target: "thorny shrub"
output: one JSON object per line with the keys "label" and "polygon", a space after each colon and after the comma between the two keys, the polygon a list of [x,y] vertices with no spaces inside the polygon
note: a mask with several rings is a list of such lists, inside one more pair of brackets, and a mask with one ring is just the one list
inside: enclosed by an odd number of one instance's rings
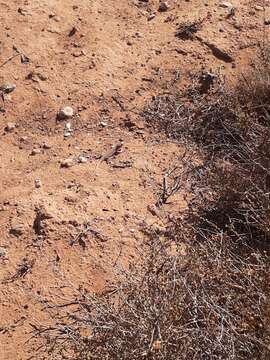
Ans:
{"label": "thorny shrub", "polygon": [[[270,330],[267,318],[269,287],[269,259],[263,252],[256,250],[241,242],[241,252],[238,243],[222,232],[213,233],[191,227],[188,221],[182,220],[174,224],[163,239],[154,233],[148,245],[148,255],[140,266],[135,270],[126,272],[124,282],[114,283],[110,290],[101,294],[82,294],[74,300],[72,311],[67,310],[70,304],[61,304],[61,312],[57,306],[54,318],[55,326],[36,329],[36,335],[46,335],[45,352],[52,352],[54,359],[76,359],[80,360],[99,359],[168,359],[268,359],[270,354],[269,342]],[[83,335],[82,329],[89,329],[88,335]]]}
{"label": "thorny shrub", "polygon": [[179,216],[177,220],[169,225],[165,234],[149,233],[143,261],[129,271],[125,271],[124,280],[114,282],[110,291],[99,294],[81,293],[72,303],[72,312],[62,303],[57,309],[54,326],[34,329],[34,337],[43,335],[45,350],[52,353],[55,359],[117,359],[121,360],[150,359],[178,360],[191,359],[244,359],[270,359],[269,267],[270,199],[270,68],[263,53],[258,64],[254,64],[253,70],[240,79],[234,90],[227,91],[224,81],[211,74],[205,74],[187,90],[173,96],[157,96],[144,111],[144,118],[154,127],[163,130],[169,136],[193,146],[204,161],[203,165],[195,166],[189,180],[194,194],[187,211]]}

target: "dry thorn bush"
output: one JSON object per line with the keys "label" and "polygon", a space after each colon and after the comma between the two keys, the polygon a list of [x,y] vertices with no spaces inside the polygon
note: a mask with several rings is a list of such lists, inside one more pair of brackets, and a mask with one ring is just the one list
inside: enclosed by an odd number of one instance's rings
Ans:
{"label": "dry thorn bush", "polygon": [[[241,249],[225,232],[215,232],[190,226],[190,219],[182,220],[171,226],[164,239],[155,233],[149,235],[148,251],[143,263],[134,270],[125,272],[125,280],[114,284],[110,290],[101,294],[83,294],[70,304],[55,304],[54,326],[34,329],[37,336],[44,335],[46,352],[52,351],[54,359],[169,359],[268,359],[270,354],[269,341],[269,325],[266,319],[269,291],[269,258],[258,250],[253,249],[241,241]],[[82,334],[88,328],[88,336]]]}
{"label": "dry thorn bush", "polygon": [[144,112],[145,119],[154,127],[165,131],[167,135],[192,146],[205,162],[188,173],[189,179],[194,196],[187,211],[179,215],[179,219],[169,225],[165,233],[148,232],[142,261],[129,270],[124,270],[108,291],[101,294],[81,293],[69,303],[52,304],[51,311],[55,310],[52,326],[35,327],[33,337],[43,341],[39,352],[55,359],[114,359],[133,360],[137,359],[174,360],[194,359],[243,360],[250,359],[265,360],[270,358],[269,267],[270,261],[269,245],[270,223],[270,126],[270,68],[263,53],[251,72],[240,78],[238,86],[233,90],[228,91],[223,80],[216,78],[209,88],[204,86],[205,77],[199,79],[185,92],[171,96],[157,96]]}

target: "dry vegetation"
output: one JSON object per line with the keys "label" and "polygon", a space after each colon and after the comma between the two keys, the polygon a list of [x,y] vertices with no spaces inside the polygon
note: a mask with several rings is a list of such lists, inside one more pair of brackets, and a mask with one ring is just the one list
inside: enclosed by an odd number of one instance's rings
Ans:
{"label": "dry vegetation", "polygon": [[104,359],[270,359],[269,292],[269,283],[270,177],[270,70],[266,54],[261,54],[260,60],[251,73],[240,78],[238,86],[229,92],[221,78],[208,73],[194,80],[193,86],[181,94],[174,96],[157,96],[144,112],[145,119],[153,126],[166,132],[168,136],[184,142],[194,149],[204,161],[202,165],[195,167],[187,180],[192,186],[194,197],[190,202],[189,210],[168,226],[166,233],[147,232],[149,240],[144,249],[146,255],[142,263],[121,274],[121,282],[113,284],[111,290],[101,295],[81,293],[71,304],[60,304],[63,311],[59,313],[59,305],[54,305],[59,317],[53,326],[35,329],[34,336],[43,335],[45,349],[53,354],[53,358]]}

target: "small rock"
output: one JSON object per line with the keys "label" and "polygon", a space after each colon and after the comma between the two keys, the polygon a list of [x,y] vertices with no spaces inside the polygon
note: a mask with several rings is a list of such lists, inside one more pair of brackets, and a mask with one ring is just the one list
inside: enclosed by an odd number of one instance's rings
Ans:
{"label": "small rock", "polygon": [[153,20],[156,16],[155,14],[150,14],[147,19],[149,21]]}
{"label": "small rock", "polygon": [[71,136],[71,132],[73,131],[71,126],[71,122],[70,124],[69,122],[65,124],[64,131],[64,136],[65,138]]}
{"label": "small rock", "polygon": [[33,223],[33,228],[37,236],[38,235],[44,235],[46,232],[46,221],[52,219],[53,217],[43,205],[40,205],[35,208],[36,215],[34,220]]}
{"label": "small rock", "polygon": [[72,28],[69,32],[68,36],[71,37],[76,34],[77,30],[77,28],[76,27],[72,27]]}
{"label": "small rock", "polygon": [[20,55],[20,59],[22,64],[26,64],[30,62],[30,58],[26,56],[26,55],[21,53]]}
{"label": "small rock", "polygon": [[20,7],[18,9],[18,13],[24,16],[27,15],[27,10],[24,9]]}
{"label": "small rock", "polygon": [[12,122],[11,122],[7,123],[7,124],[5,128],[5,130],[9,132],[13,131],[16,127],[16,124]]}
{"label": "small rock", "polygon": [[59,112],[57,117],[61,120],[61,119],[65,119],[73,117],[74,113],[74,111],[72,107],[68,106],[61,108]]}
{"label": "small rock", "polygon": [[169,7],[168,3],[166,2],[161,2],[158,9],[159,12],[164,12],[168,11]]}
{"label": "small rock", "polygon": [[44,143],[43,146],[43,148],[47,150],[51,149],[52,146],[50,144],[46,143]]}
{"label": "small rock", "polygon": [[47,28],[47,30],[49,33],[56,34],[60,34],[60,31],[56,28],[51,27]]}
{"label": "small rock", "polygon": [[9,233],[17,237],[21,236],[22,234],[23,236],[23,232],[24,230],[22,224],[15,224],[10,228]]}
{"label": "small rock", "polygon": [[219,6],[223,8],[233,8],[234,6],[233,7],[232,3],[224,1],[222,2],[221,2]]}
{"label": "small rock", "polygon": [[81,155],[80,157],[79,155],[78,162],[81,163],[86,163],[87,162],[87,158]]}
{"label": "small rock", "polygon": [[83,50],[78,50],[76,51],[75,51],[71,54],[75,57],[79,57],[86,54],[84,52]]}
{"label": "small rock", "polygon": [[69,122],[65,124],[65,130],[68,131],[72,131],[71,124],[70,122]]}
{"label": "small rock", "polygon": [[264,7],[262,6],[257,5],[256,7],[255,5],[255,10],[260,11],[264,11]]}
{"label": "small rock", "polygon": [[5,84],[0,87],[0,91],[4,93],[5,94],[11,93],[12,92],[16,89],[16,85],[14,84]]}
{"label": "small rock", "polygon": [[45,81],[49,78],[47,76],[39,72],[31,71],[26,77],[27,80],[31,80],[35,82],[39,82],[39,80]]}
{"label": "small rock", "polygon": [[44,81],[48,80],[48,77],[44,74],[38,72],[37,74],[36,72],[36,75],[38,78],[39,79],[42,81]]}
{"label": "small rock", "polygon": [[31,153],[32,156],[36,155],[41,153],[41,149],[39,148],[34,148]]}
{"label": "small rock", "polygon": [[40,188],[42,185],[41,180],[40,179],[36,179],[35,182],[35,186],[36,188]]}
{"label": "small rock", "polygon": [[266,19],[265,18],[264,24],[266,25],[270,25],[270,18]]}
{"label": "small rock", "polygon": [[5,257],[6,253],[6,250],[4,248],[0,247],[0,257]]}
{"label": "small rock", "polygon": [[71,168],[69,167],[73,166],[74,162],[73,164],[73,159],[69,158],[64,160],[61,162],[61,167],[66,168]]}
{"label": "small rock", "polygon": [[139,38],[143,38],[144,35],[140,32],[136,32],[135,35],[135,37]]}

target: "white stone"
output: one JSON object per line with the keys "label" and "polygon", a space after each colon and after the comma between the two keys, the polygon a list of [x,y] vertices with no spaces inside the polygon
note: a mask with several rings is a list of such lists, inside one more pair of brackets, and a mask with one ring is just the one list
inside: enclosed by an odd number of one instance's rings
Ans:
{"label": "white stone", "polygon": [[39,148],[34,148],[31,153],[31,155],[36,155],[41,153],[41,149]]}
{"label": "white stone", "polygon": [[153,19],[157,16],[155,14],[150,14],[148,17],[148,21],[154,20]]}
{"label": "white stone", "polygon": [[220,7],[227,8],[233,8],[233,7],[232,3],[225,1],[224,1],[220,3]]}
{"label": "white stone", "polygon": [[11,122],[7,123],[7,124],[5,128],[5,130],[9,132],[13,131],[16,127],[16,124],[12,122]]}
{"label": "white stone", "polygon": [[81,155],[80,157],[79,155],[78,162],[81,163],[86,163],[87,162],[87,158]]}
{"label": "white stone", "polygon": [[59,112],[58,113],[58,118],[60,119],[64,119],[73,117],[74,113],[74,111],[72,107],[68,106],[61,108]]}
{"label": "white stone", "polygon": [[74,162],[73,164],[73,159],[69,158],[64,160],[61,162],[61,167],[65,168],[69,168],[69,167],[73,166]]}
{"label": "white stone", "polygon": [[65,130],[68,131],[72,131],[71,127],[71,123],[69,122],[65,124]]}
{"label": "white stone", "polygon": [[43,146],[44,150],[45,148],[46,150],[51,149],[52,146],[48,143],[44,143]]}

